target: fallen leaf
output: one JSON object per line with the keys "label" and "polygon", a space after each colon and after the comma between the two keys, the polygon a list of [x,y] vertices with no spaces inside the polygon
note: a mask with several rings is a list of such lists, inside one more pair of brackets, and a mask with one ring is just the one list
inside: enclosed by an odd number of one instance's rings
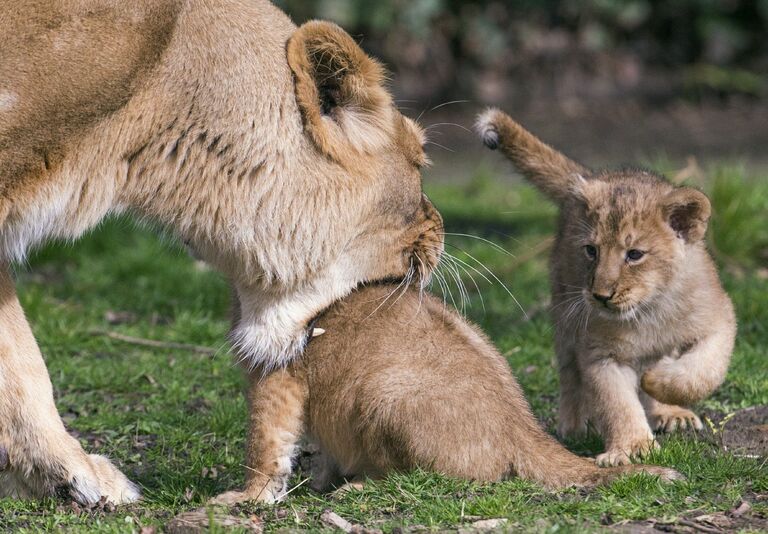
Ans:
{"label": "fallen leaf", "polygon": [[326,524],[344,531],[348,533],[352,532],[353,526],[350,522],[341,517],[333,511],[327,510],[321,515],[321,521]]}
{"label": "fallen leaf", "polygon": [[752,509],[751,504],[743,500],[738,506],[728,512],[730,516],[735,517],[739,517],[749,512]]}

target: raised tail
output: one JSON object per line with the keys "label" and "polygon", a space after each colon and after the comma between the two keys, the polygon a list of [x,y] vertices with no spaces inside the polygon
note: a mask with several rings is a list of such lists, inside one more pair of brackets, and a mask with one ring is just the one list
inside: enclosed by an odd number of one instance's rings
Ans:
{"label": "raised tail", "polygon": [[480,115],[476,123],[476,128],[486,146],[494,150],[500,148],[516,167],[532,184],[557,203],[562,203],[578,190],[580,182],[590,173],[588,169],[568,158],[548,145],[526,130],[505,113],[492,107]]}

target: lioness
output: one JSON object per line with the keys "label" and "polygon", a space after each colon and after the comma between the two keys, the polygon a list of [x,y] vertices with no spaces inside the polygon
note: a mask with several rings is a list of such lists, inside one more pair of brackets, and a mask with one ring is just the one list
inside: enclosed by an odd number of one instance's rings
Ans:
{"label": "lioness", "polygon": [[86,454],[66,430],[57,413],[45,364],[17,299],[9,265],[48,238],[74,239],[110,214],[128,212],[164,225],[231,280],[243,311],[230,336],[245,366],[272,369],[286,364],[305,346],[305,322],[363,281],[407,274],[426,280],[442,249],[441,218],[421,191],[419,170],[425,163],[421,130],[396,110],[384,84],[384,71],[341,28],[326,22],[310,22],[298,28],[267,0],[16,0],[0,6],[0,34],[4,39],[0,61],[0,456],[0,496],[44,496],[63,486],[81,503],[134,501],[140,492],[104,457]]}
{"label": "lioness", "polygon": [[624,473],[644,471],[671,480],[682,478],[674,469],[640,465],[601,469],[591,460],[573,455],[540,427],[507,363],[483,333],[434,296],[391,283],[362,287],[326,311],[313,323],[326,331],[311,341],[303,355],[283,371],[273,373],[260,387],[252,388],[248,400],[259,419],[249,438],[249,468],[245,490],[221,495],[213,502],[227,504],[248,500],[273,502],[284,496],[299,435],[306,433],[320,448],[321,458],[313,475],[312,486],[322,490],[343,479],[352,480],[361,477],[381,477],[393,471],[421,468],[451,476],[483,481],[495,481],[518,476],[538,483],[549,489],[605,484]]}
{"label": "lioness", "polygon": [[501,111],[490,110],[477,121],[480,132],[487,146],[501,149],[528,180],[558,204],[560,212],[557,234],[551,258],[552,312],[556,330],[556,345],[560,377],[559,433],[567,437],[585,432],[590,421],[606,440],[606,451],[596,459],[603,465],[620,465],[656,446],[653,430],[669,431],[690,426],[701,429],[701,421],[686,407],[710,395],[724,380],[734,345],[736,322],[733,305],[720,284],[716,268],[705,247],[704,238],[711,211],[709,198],[693,188],[675,186],[656,173],[632,169],[592,172],[546,145]]}

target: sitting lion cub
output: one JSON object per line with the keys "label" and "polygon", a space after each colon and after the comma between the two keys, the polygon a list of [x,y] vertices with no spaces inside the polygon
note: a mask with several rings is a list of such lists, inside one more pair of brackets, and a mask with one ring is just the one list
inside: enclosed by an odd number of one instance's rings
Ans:
{"label": "sitting lion cub", "polygon": [[559,433],[566,437],[584,432],[589,420],[606,441],[606,452],[597,458],[601,465],[620,465],[656,446],[652,429],[670,431],[690,425],[701,429],[700,419],[685,407],[706,397],[723,382],[734,344],[736,324],[732,303],[720,285],[716,270],[703,242],[711,209],[707,196],[690,187],[675,187],[660,176],[638,169],[592,172],[550,148],[500,111],[488,110],[477,122],[485,144],[494,150],[498,146],[527,179],[558,204],[560,213],[557,235],[551,258],[552,307],[560,375]]}
{"label": "sitting lion cub", "polygon": [[551,488],[604,484],[623,473],[645,471],[668,480],[681,478],[673,469],[639,465],[601,469],[590,460],[573,455],[540,427],[506,361],[483,334],[435,297],[413,289],[387,284],[363,287],[322,314],[315,323],[327,332],[310,342],[303,356],[285,371],[272,373],[248,393],[253,415],[258,413],[249,441],[246,491],[226,493],[214,502],[233,503],[248,500],[274,501],[284,496],[292,458],[302,432],[318,443],[323,460],[317,473],[313,473],[313,486],[320,490],[343,478],[380,477],[391,471],[421,468],[452,476],[483,481],[493,481],[518,476]]}

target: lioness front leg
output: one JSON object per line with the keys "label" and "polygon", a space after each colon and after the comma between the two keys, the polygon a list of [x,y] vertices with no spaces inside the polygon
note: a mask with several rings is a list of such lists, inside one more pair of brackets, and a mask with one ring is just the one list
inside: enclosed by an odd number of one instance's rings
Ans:
{"label": "lioness front leg", "polygon": [[249,406],[249,432],[246,456],[246,481],[244,491],[231,491],[218,496],[211,501],[215,504],[233,504],[245,501],[257,501],[273,503],[281,499],[286,493],[288,480],[292,472],[292,461],[296,453],[303,428],[304,406],[307,393],[305,381],[295,375],[293,368],[275,370],[264,378],[259,369],[249,374],[248,402]]}
{"label": "lioness front leg", "polygon": [[7,265],[0,265],[0,450],[3,460],[0,470],[0,496],[27,498],[49,496],[59,487],[66,487],[73,498],[84,504],[92,504],[104,497],[112,503],[119,504],[137,500],[140,495],[137,487],[132,483],[104,457],[85,453],[77,440],[68,434],[56,410],[50,379],[40,352],[16,295],[14,284]]}
{"label": "lioness front leg", "polygon": [[610,358],[594,360],[587,365],[583,375],[587,391],[591,398],[592,406],[591,415],[598,430],[605,442],[606,451],[596,457],[597,464],[605,466],[624,465],[629,463],[632,457],[644,455],[657,445],[645,416],[645,412],[638,396],[638,377],[635,370]]}

